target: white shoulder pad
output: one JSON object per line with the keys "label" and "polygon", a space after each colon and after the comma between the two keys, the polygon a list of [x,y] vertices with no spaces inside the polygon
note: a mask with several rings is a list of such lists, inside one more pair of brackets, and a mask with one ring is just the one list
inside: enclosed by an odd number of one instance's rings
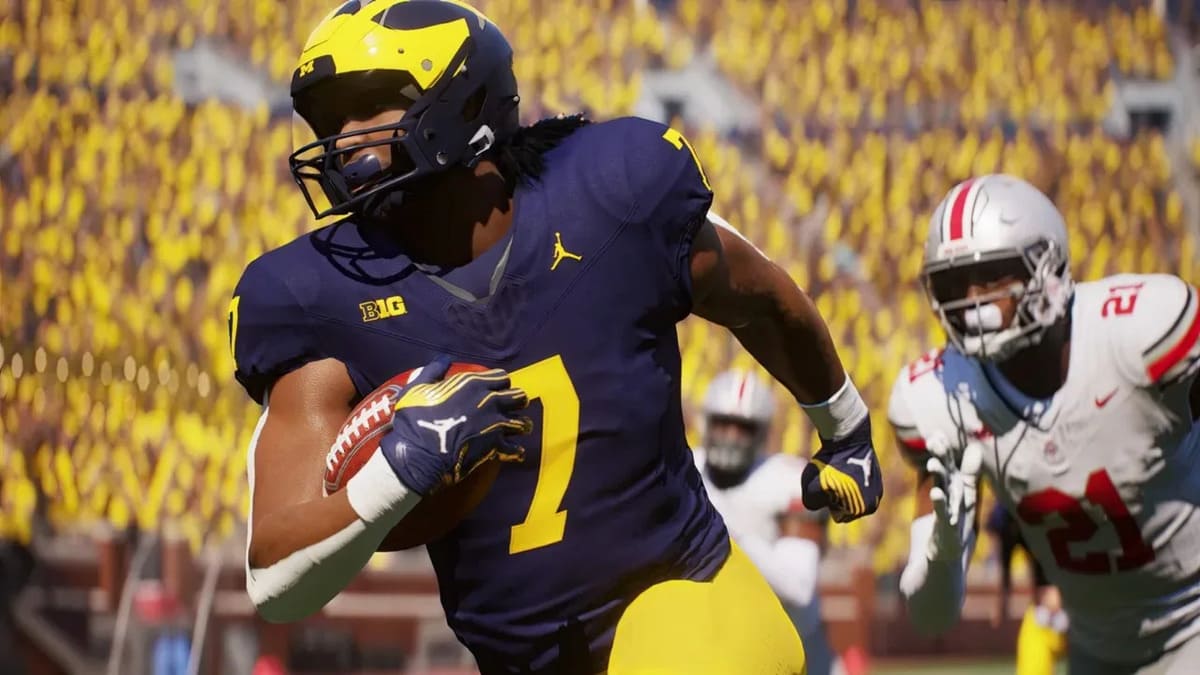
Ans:
{"label": "white shoulder pad", "polygon": [[1096,325],[1098,330],[1109,335],[1111,354],[1120,372],[1135,385],[1145,387],[1162,387],[1183,381],[1195,375],[1200,362],[1200,302],[1195,288],[1174,275],[1160,274],[1134,275],[1120,275],[1081,285],[1077,293],[1083,302],[1080,311],[1086,312],[1084,325]]}

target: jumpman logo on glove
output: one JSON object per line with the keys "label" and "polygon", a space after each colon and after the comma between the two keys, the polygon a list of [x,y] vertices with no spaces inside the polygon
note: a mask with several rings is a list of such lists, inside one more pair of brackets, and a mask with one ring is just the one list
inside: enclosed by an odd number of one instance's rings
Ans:
{"label": "jumpman logo on glove", "polygon": [[[522,461],[524,451],[518,440],[532,430],[532,421],[522,413],[529,403],[525,391],[512,386],[508,373],[499,369],[460,372],[447,376],[450,366],[449,358],[440,357],[422,368],[419,374],[406,386],[394,405],[392,428],[380,445],[384,455],[404,486],[425,497],[437,490],[460,482],[482,464],[492,460],[511,462]],[[428,431],[436,433],[438,441],[435,447]]]}
{"label": "jumpman logo on glove", "polygon": [[859,466],[863,473],[864,478],[863,483],[864,487],[870,487],[871,463],[871,456],[868,454],[860,458],[850,458],[845,461],[849,464]]}
{"label": "jumpman logo on glove", "polygon": [[446,440],[448,432],[455,427],[467,421],[466,415],[453,418],[448,418],[430,421],[422,420],[418,420],[416,423],[419,427],[432,430],[439,435],[440,452],[447,455],[448,451]]}

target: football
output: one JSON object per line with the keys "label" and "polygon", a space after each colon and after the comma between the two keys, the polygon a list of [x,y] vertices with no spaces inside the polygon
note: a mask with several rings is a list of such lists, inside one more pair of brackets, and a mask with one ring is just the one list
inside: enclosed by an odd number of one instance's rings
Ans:
{"label": "football", "polygon": [[[378,448],[380,440],[392,427],[393,407],[401,391],[416,371],[410,370],[394,376],[364,398],[351,412],[341,428],[327,455],[324,479],[324,492],[328,496],[342,489]],[[460,483],[441,490],[423,499],[388,535],[380,545],[378,551],[397,551],[420,546],[444,536],[477,507],[492,485],[499,471],[500,461],[491,461],[480,467]],[[449,369],[447,376],[462,372],[487,370],[482,365],[455,363]]]}

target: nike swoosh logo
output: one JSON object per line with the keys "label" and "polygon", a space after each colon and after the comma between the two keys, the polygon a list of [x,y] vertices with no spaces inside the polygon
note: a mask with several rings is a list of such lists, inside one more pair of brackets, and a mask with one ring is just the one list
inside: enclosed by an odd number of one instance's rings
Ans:
{"label": "nike swoosh logo", "polygon": [[1118,390],[1119,389],[1115,389],[1103,397],[1097,397],[1094,399],[1094,403],[1097,408],[1101,408],[1105,407],[1110,400],[1114,397]]}

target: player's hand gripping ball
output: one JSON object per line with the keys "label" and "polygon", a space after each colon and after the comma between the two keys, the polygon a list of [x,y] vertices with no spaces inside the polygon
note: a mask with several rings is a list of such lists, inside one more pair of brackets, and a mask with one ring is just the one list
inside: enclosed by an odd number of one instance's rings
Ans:
{"label": "player's hand gripping ball", "polygon": [[428,365],[394,376],[364,398],[351,412],[327,455],[324,488],[326,496],[341,490],[374,453],[382,451],[403,483],[424,497],[387,536],[378,550],[391,551],[417,547],[446,535],[483,500],[497,476],[501,462],[523,460],[523,450],[513,438],[531,430],[531,420],[517,413],[528,405],[524,391],[510,387],[508,376],[501,370],[440,359]]}

